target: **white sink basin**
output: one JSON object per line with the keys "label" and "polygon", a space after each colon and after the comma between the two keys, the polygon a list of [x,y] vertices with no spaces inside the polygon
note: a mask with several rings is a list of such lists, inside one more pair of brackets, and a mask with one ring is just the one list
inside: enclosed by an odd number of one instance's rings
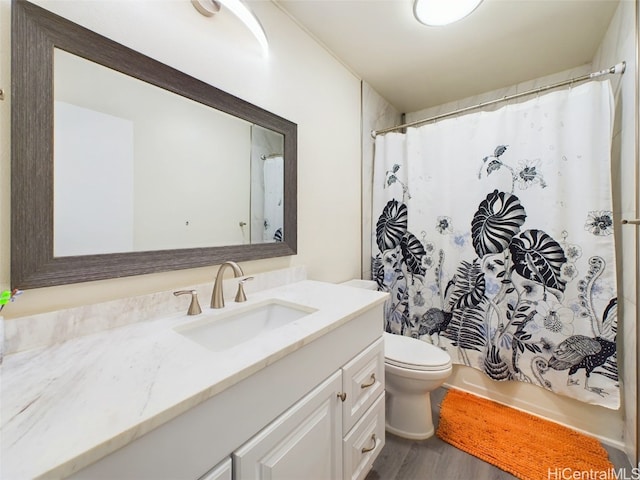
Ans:
{"label": "white sink basin", "polygon": [[312,308],[276,300],[270,300],[246,308],[235,310],[229,314],[221,313],[203,315],[189,324],[174,328],[176,332],[214,352],[223,351],[243,343],[265,333],[281,327],[297,320],[316,311]]}

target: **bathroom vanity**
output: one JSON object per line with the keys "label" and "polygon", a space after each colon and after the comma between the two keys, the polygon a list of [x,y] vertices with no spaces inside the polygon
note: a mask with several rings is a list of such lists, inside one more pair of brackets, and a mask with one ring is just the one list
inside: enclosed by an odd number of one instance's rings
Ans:
{"label": "bathroom vanity", "polygon": [[[2,478],[66,477],[79,478],[151,478],[212,479],[311,478],[334,480],[364,478],[384,444],[384,353],[382,339],[382,308],[387,294],[320,282],[304,281],[254,293],[244,304],[229,302],[223,310],[204,309],[202,316],[177,315],[136,323],[72,340],[59,345],[8,356],[3,367],[3,387],[2,426]],[[302,314],[282,324],[264,329],[246,319],[275,304],[284,311],[297,310]],[[225,323],[245,332],[222,344],[203,341],[207,331],[219,333]]]}

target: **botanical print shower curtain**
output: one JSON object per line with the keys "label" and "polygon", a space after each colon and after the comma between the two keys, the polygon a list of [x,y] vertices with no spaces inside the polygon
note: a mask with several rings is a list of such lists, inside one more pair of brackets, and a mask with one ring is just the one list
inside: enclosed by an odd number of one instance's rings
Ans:
{"label": "botanical print shower curtain", "polygon": [[385,329],[392,333],[410,336],[435,344],[449,352],[454,362],[477,368],[493,379],[523,381],[585,402],[618,409],[619,391],[616,350],[617,307],[610,171],[613,100],[609,81],[588,83],[489,112],[481,112],[409,129],[406,134],[392,133],[376,137],[374,176],[373,276],[381,289],[392,293],[385,309]]}

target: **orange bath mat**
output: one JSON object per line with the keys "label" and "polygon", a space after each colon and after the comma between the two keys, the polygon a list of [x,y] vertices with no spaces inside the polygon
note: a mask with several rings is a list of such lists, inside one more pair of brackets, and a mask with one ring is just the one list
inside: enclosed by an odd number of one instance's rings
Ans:
{"label": "orange bath mat", "polygon": [[597,440],[563,426],[459,390],[451,389],[445,396],[440,409],[440,418],[437,434],[442,440],[503,470],[523,480],[561,479],[566,478],[610,478],[614,468],[606,451]]}

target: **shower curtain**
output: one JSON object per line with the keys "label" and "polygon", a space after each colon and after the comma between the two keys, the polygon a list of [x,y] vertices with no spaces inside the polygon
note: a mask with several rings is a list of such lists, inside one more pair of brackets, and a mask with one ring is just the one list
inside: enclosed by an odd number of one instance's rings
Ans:
{"label": "shower curtain", "polygon": [[453,362],[479,369],[495,381],[512,380],[531,383],[565,396],[614,409],[620,407],[616,350],[617,308],[610,168],[610,155],[614,105],[609,81],[593,82],[492,111],[475,113],[377,137],[375,142],[372,252],[372,273],[381,290],[392,293],[385,307],[385,328],[388,332],[415,337],[438,346],[450,353]]}
{"label": "shower curtain", "polygon": [[283,232],[284,214],[283,198],[284,188],[284,163],[282,155],[264,159],[264,222],[263,241],[267,242],[282,241]]}

